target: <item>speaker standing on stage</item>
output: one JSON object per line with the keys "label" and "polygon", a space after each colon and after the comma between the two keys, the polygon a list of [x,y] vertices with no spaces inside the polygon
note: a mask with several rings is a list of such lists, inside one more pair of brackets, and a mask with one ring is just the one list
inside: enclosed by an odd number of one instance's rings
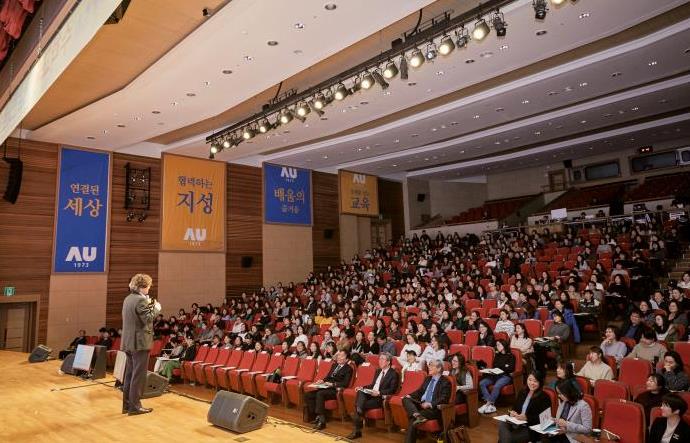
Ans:
{"label": "speaker standing on stage", "polygon": [[122,312],[122,320],[121,351],[125,352],[127,356],[123,386],[123,414],[134,415],[144,414],[152,411],[152,409],[142,407],[140,400],[147,375],[148,355],[153,343],[153,321],[160,312],[161,307],[159,302],[151,299],[148,295],[152,282],[152,278],[145,274],[136,274],[130,281],[129,288],[131,292],[124,300]]}

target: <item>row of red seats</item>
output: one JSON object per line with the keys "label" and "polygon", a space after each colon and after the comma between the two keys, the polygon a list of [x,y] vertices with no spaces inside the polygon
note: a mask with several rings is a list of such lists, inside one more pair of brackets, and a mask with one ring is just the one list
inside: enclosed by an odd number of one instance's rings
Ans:
{"label": "row of red seats", "polygon": [[542,210],[547,213],[551,210],[561,208],[575,209],[584,208],[595,206],[608,206],[618,196],[623,194],[626,187],[631,182],[618,182],[581,188],[572,188],[549,204]]}
{"label": "row of red seats", "polygon": [[679,191],[690,188],[690,173],[685,172],[683,173],[666,174],[657,176],[647,177],[641,185],[628,192],[625,197],[625,202],[650,200],[654,199],[670,198],[678,194]]}

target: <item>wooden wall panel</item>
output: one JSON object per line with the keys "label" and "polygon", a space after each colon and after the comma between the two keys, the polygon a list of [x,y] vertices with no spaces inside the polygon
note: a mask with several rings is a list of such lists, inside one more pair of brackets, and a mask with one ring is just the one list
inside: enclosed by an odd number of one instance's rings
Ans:
{"label": "wooden wall panel", "polygon": [[[155,280],[150,294],[157,295],[157,283],[160,229],[161,165],[160,159],[119,154],[113,154],[110,247],[106,315],[106,323],[108,327],[119,327],[121,323],[122,302],[129,293],[128,282],[135,273],[147,273]],[[142,168],[151,167],[151,206],[144,221],[140,222],[135,219],[129,222],[126,220],[127,212],[124,208],[125,202],[125,165],[129,162],[133,167]]]}
{"label": "wooden wall panel", "polygon": [[[312,176],[313,202],[313,225],[312,236],[313,240],[314,268],[315,272],[323,272],[329,265],[336,266],[340,263],[339,203],[338,198],[338,175],[313,171]],[[329,239],[325,238],[324,231],[328,229],[332,230],[334,235]]]}
{"label": "wooden wall panel", "polygon": [[404,223],[404,211],[403,188],[402,183],[393,181],[385,180],[379,178],[378,183],[378,195],[380,212],[384,218],[391,219],[393,240],[397,241],[400,236],[404,234],[405,230]]}
{"label": "wooden wall panel", "polygon": [[[262,245],[262,168],[238,165],[228,165],[227,172],[227,222],[226,233],[227,239],[226,278],[227,296],[239,296],[244,291],[254,291],[261,287],[263,282]],[[252,264],[250,268],[241,268],[241,260],[244,255],[252,258]]]}
{"label": "wooden wall panel", "polygon": [[[40,294],[40,302],[38,343],[46,343],[50,279],[52,264],[52,251],[58,146],[54,144],[21,140],[21,158],[24,164],[22,184],[18,199],[15,205],[0,199],[0,287],[15,286],[17,295],[30,294]],[[7,163],[0,160],[0,196],[4,193],[7,183],[9,168]],[[8,157],[16,157],[18,139],[8,139]]]}

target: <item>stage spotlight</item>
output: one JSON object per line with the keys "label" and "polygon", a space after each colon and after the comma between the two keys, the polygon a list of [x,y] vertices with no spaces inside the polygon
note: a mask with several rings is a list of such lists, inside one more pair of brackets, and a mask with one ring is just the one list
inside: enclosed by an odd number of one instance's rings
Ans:
{"label": "stage spotlight", "polygon": [[260,133],[265,133],[269,131],[271,127],[271,126],[267,119],[264,118],[259,122],[258,129]]}
{"label": "stage spotlight", "polygon": [[302,102],[303,103],[299,104],[296,110],[298,116],[301,117],[305,117],[308,113],[309,115],[310,110],[309,106],[306,103]]}
{"label": "stage spotlight", "polygon": [[367,90],[371,88],[374,84],[375,83],[375,79],[374,78],[370,72],[366,72],[368,73],[364,74],[361,80],[360,84],[363,89]]}
{"label": "stage spotlight", "polygon": [[495,30],[498,37],[505,37],[507,33],[507,24],[505,21],[503,14],[498,11],[492,16],[492,24]]}
{"label": "stage spotlight", "polygon": [[348,94],[348,91],[346,87],[341,83],[336,87],[336,89],[334,94],[334,98],[339,101],[343,100]]}
{"label": "stage spotlight", "polygon": [[[566,0],[551,0],[551,3],[555,5],[556,6],[558,6],[566,2],[564,1]],[[574,4],[577,0],[571,0]]]}
{"label": "stage spotlight", "polygon": [[451,37],[447,35],[442,38],[442,39],[439,45],[438,50],[441,55],[445,56],[449,54],[455,49],[455,45]]}
{"label": "stage spotlight", "polygon": [[229,139],[226,138],[223,142],[222,144],[223,148],[227,149],[230,148],[231,144],[229,140]]}
{"label": "stage spotlight", "polygon": [[321,116],[325,114],[325,113],[323,110],[316,108],[315,103],[314,101],[310,101],[309,100],[308,105],[317,115]]}
{"label": "stage spotlight", "polygon": [[397,67],[393,61],[389,61],[383,71],[383,77],[387,79],[391,79],[395,77],[398,73],[399,72]]}
{"label": "stage spotlight", "polygon": [[323,108],[327,105],[326,100],[323,94],[320,93],[315,96],[315,98],[313,102],[313,107],[318,110],[324,109]]}
{"label": "stage spotlight", "polygon": [[434,60],[437,56],[438,52],[436,46],[433,42],[430,42],[427,46],[425,55],[426,59],[430,61]]}
{"label": "stage spotlight", "polygon": [[384,90],[388,88],[389,84],[384,78],[378,70],[375,70],[372,74],[376,81],[381,87]]}
{"label": "stage spotlight", "polygon": [[293,118],[293,112],[288,109],[284,109],[281,113],[279,120],[280,120],[281,124],[286,124],[290,122]]}
{"label": "stage spotlight", "polygon": [[401,80],[407,80],[408,78],[408,66],[406,56],[405,58],[404,53],[401,58],[399,66],[400,66],[400,76]]}
{"label": "stage spotlight", "polygon": [[483,18],[480,18],[475,24],[475,26],[472,32],[472,39],[478,41],[482,40],[489,34],[490,30],[489,26]]}
{"label": "stage spotlight", "polygon": [[457,31],[456,32],[456,47],[459,48],[466,48],[467,45],[470,39],[469,33],[468,33],[467,29],[463,27]]}
{"label": "stage spotlight", "polygon": [[417,68],[421,66],[424,62],[425,58],[421,52],[417,47],[412,53],[410,59],[410,64],[413,68]]}
{"label": "stage spotlight", "polygon": [[255,133],[255,132],[252,128],[248,126],[249,127],[245,127],[243,131],[242,136],[244,140],[248,140],[254,137]]}
{"label": "stage spotlight", "polygon": [[211,145],[210,152],[213,155],[217,153],[218,153],[219,150],[217,146],[215,145]]}
{"label": "stage spotlight", "polygon": [[547,4],[547,0],[533,0],[533,6],[535,13],[535,19],[540,20],[544,20],[547,14],[548,9]]}

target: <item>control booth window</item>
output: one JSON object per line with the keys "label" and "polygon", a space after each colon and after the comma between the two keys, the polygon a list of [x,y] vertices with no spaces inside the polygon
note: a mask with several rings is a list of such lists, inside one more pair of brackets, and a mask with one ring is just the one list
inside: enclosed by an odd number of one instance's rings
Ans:
{"label": "control booth window", "polygon": [[673,167],[677,165],[676,152],[674,151],[668,151],[666,152],[662,152],[645,156],[636,157],[632,159],[632,169],[635,173],[665,168]]}
{"label": "control booth window", "polygon": [[585,167],[585,178],[587,181],[604,179],[618,177],[620,176],[620,169],[618,161],[611,162],[603,163]]}

